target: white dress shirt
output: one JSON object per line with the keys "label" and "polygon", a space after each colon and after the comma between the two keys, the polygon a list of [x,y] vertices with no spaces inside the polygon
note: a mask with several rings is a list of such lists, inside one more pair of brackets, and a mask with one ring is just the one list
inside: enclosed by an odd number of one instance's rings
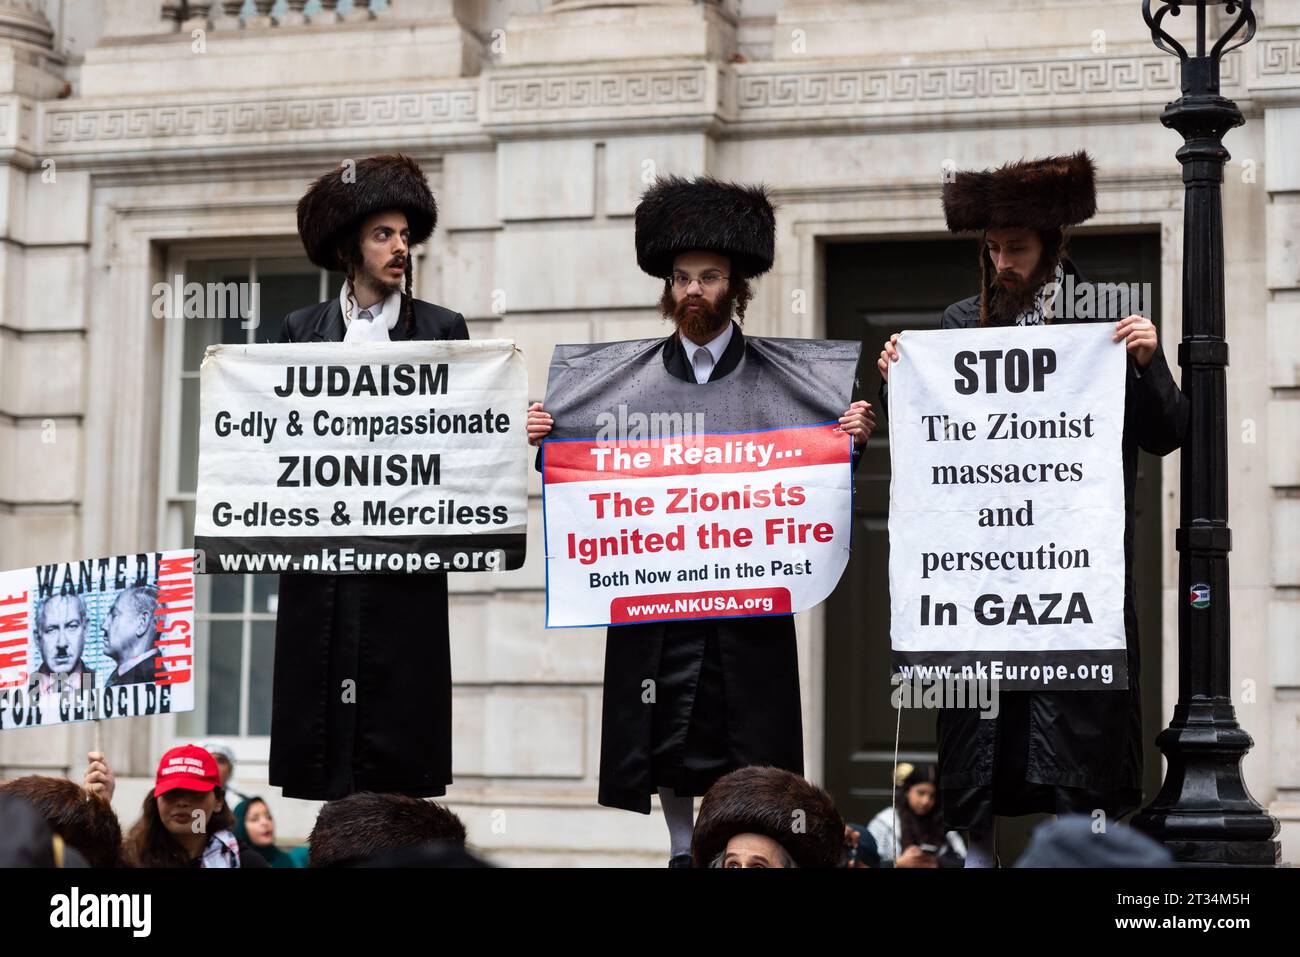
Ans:
{"label": "white dress shirt", "polygon": [[697,384],[708,382],[713,369],[721,359],[728,345],[732,335],[732,323],[728,321],[722,331],[712,340],[704,346],[700,346],[690,340],[683,334],[679,332],[679,338],[689,363],[693,370]]}
{"label": "white dress shirt", "polygon": [[401,289],[394,292],[381,302],[376,303],[369,308],[372,320],[359,319],[361,309],[353,298],[349,295],[346,281],[342,286],[339,298],[346,329],[344,342],[390,341],[390,330],[394,328],[398,320],[401,309]]}

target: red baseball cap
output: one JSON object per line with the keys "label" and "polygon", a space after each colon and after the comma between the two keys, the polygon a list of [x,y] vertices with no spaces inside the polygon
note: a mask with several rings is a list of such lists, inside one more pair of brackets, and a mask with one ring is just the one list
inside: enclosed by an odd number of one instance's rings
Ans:
{"label": "red baseball cap", "polygon": [[155,796],[174,789],[184,789],[202,792],[208,792],[221,785],[216,761],[208,751],[194,745],[186,745],[171,749],[164,754],[158,767],[154,792]]}

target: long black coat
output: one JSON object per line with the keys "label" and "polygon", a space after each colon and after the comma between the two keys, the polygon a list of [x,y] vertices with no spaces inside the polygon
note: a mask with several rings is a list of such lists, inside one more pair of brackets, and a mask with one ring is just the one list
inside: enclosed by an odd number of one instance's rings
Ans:
{"label": "long black coat", "polygon": [[[616,626],[607,629],[598,798],[600,804],[649,814],[652,795],[659,786],[670,786],[680,795],[702,795],[722,774],[749,765],[770,765],[803,774],[802,723],[794,616],[778,615],[730,619],[709,619]],[[687,382],[696,381],[676,333],[664,339],[662,355],[667,373]],[[745,338],[734,323],[732,338],[708,380],[717,381],[735,370],[745,352]]]}
{"label": "long black coat", "polygon": [[[332,800],[357,791],[398,792],[421,797],[442,795],[451,779],[451,682],[446,574],[281,574],[276,637],[269,780],[292,798]],[[281,342],[342,342],[345,330],[338,298],[293,312],[284,320]],[[469,339],[464,317],[440,306],[412,299],[414,328],[406,329],[404,295],[402,317],[390,334],[394,340]],[[344,703],[343,682],[355,681],[355,703]]]}
{"label": "long black coat", "polygon": [[[939,784],[946,825],[951,828],[983,827],[996,815],[1013,816],[1031,813],[1089,813],[1098,807],[1114,818],[1136,809],[1141,799],[1142,751],[1138,629],[1134,590],[1134,505],[1138,448],[1162,456],[1180,447],[1187,429],[1188,402],[1174,381],[1161,347],[1144,370],[1129,356],[1122,449],[1125,496],[1125,619],[1129,684],[1127,691],[1001,692],[997,719],[981,719],[977,710],[944,709],[938,717]],[[979,327],[979,301],[977,295],[949,306],[942,319],[943,329]],[[1114,323],[1123,314],[1091,320]],[[1071,263],[1065,266],[1082,282]]]}

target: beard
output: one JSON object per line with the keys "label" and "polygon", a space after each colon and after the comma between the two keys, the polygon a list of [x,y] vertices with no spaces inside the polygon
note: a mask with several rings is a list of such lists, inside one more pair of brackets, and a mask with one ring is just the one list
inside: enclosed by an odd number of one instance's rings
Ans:
{"label": "beard", "polygon": [[989,289],[988,308],[990,323],[994,325],[1012,325],[1018,317],[1032,306],[1039,290],[1054,273],[1057,262],[1056,258],[1043,255],[1038,266],[1027,280],[1009,269],[998,272]]}
{"label": "beard", "polygon": [[[674,301],[671,288],[666,288],[660,302],[660,311],[664,318],[672,320],[678,331],[692,341],[708,341],[715,337],[732,318],[736,292],[730,289],[719,297],[715,305],[701,296],[683,298],[679,303]],[[699,305],[696,309],[687,308],[692,305]]]}
{"label": "beard", "polygon": [[[403,288],[406,276],[406,269],[409,265],[409,260],[403,257],[396,257],[377,269],[370,268],[369,264],[362,265],[368,285],[383,292],[385,297],[399,291]],[[395,278],[388,273],[389,265],[398,265],[403,267],[403,274]]]}

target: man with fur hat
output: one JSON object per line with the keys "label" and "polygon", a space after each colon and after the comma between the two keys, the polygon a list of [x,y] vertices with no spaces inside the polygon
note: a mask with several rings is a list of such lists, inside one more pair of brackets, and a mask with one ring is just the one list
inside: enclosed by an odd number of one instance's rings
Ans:
{"label": "man with fur hat", "polygon": [[[444,574],[281,574],[276,639],[269,779],[289,797],[330,801],[358,791],[397,792],[419,797],[442,795],[451,779],[451,694],[447,585]],[[347,277],[336,297],[292,312],[284,319],[281,342],[349,342],[468,339],[468,330],[460,313],[413,298],[411,248],[428,240],[436,225],[437,207],[419,165],[407,155],[381,155],[346,164],[318,178],[298,203],[298,228],[309,259],[321,268],[343,271]]]}
{"label": "man with fur hat", "polygon": [[691,840],[692,865],[697,868],[836,868],[844,866],[846,827],[829,794],[800,776],[780,768],[748,766],[721,777],[705,794]]}
{"label": "man with fur hat", "polygon": [[[600,804],[649,814],[651,794],[658,790],[670,834],[672,866],[688,866],[694,796],[701,795],[724,773],[751,764],[771,765],[802,773],[803,759],[797,653],[793,615],[773,615],[624,625],[608,630],[605,661],[599,796]],[[774,260],[775,216],[765,189],[721,182],[708,177],[692,179],[661,178],[644,194],[635,214],[636,251],[641,269],[664,282],[659,310],[675,331],[642,357],[644,368],[693,385],[726,380],[745,362],[757,369],[763,361],[741,331],[753,279],[769,270]],[[854,402],[839,418],[840,428],[854,436],[856,450],[866,443],[875,421],[867,402]],[[539,402],[529,409],[529,442],[538,446],[554,424]],[[650,701],[644,693],[648,680],[656,690]],[[701,394],[699,410],[709,401]]]}
{"label": "man with fur hat", "polygon": [[[959,173],[943,188],[943,206],[950,231],[981,234],[979,294],[949,306],[942,317],[942,329],[1089,321],[1115,322],[1113,340],[1125,342],[1128,358],[1122,450],[1125,491],[1125,614],[1129,687],[1113,691],[1001,692],[996,719],[982,719],[977,710],[944,709],[938,717],[939,782],[946,825],[969,832],[968,866],[993,866],[996,816],[1018,816],[1038,812],[1091,814],[1098,810],[1114,820],[1135,810],[1141,802],[1142,747],[1137,620],[1133,570],[1134,508],[1138,449],[1162,456],[1180,447],[1187,427],[1188,403],[1172,377],[1151,319],[1128,312],[1127,303],[1096,296],[1098,314],[1076,319],[1060,293],[1086,285],[1067,253],[1064,229],[1090,219],[1096,211],[1095,168],[1085,152],[1072,155],[1012,163],[995,170]],[[885,343],[878,364],[883,380],[898,357],[897,334]]]}

